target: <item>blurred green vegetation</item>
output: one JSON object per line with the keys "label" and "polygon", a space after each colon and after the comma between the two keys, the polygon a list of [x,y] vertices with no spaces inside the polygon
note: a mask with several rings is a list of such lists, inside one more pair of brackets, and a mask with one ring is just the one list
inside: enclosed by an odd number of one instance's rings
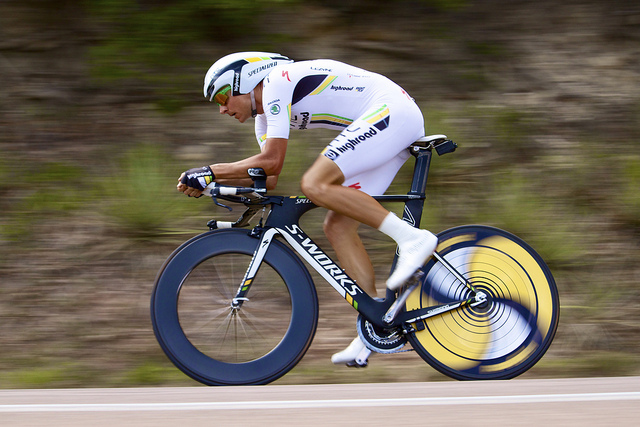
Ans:
{"label": "blurred green vegetation", "polygon": [[173,164],[170,156],[156,145],[141,144],[126,151],[111,168],[111,173],[100,177],[99,183],[102,211],[107,218],[114,221],[117,230],[131,237],[153,239],[176,230],[182,231],[182,219],[187,216],[196,216],[204,207],[184,203],[184,196],[180,197],[177,191],[167,191],[177,184],[177,177],[166,173]]}
{"label": "blurred green vegetation", "polygon": [[[558,336],[546,357],[526,376],[631,375],[640,373],[640,97],[635,46],[640,37],[635,13],[584,0],[591,8],[571,13],[573,3],[556,9],[553,2],[259,0],[49,0],[8,1],[0,4],[0,73],[8,82],[0,94],[0,388],[195,384],[172,367],[156,344],[148,319],[148,300],[158,268],[177,245],[205,228],[207,219],[235,219],[239,213],[212,207],[210,200],[185,198],[174,190],[180,171],[210,162],[234,161],[257,152],[250,124],[241,127],[203,103],[200,91],[203,72],[219,56],[233,50],[266,49],[308,57],[329,56],[389,74],[416,98],[425,115],[427,134],[444,133],[459,144],[458,152],[433,159],[422,226],[437,232],[463,223],[488,223],[522,236],[550,265],[561,293],[562,315]],[[327,362],[335,347],[334,333],[352,327],[352,312],[322,306],[337,301],[335,294],[318,279],[322,313],[338,313],[348,326],[333,324],[320,329],[317,342],[299,366],[281,382],[436,380],[442,378],[421,361],[378,357],[365,378],[358,372],[345,373]],[[334,132],[319,130],[294,134],[277,191],[299,195],[299,179]],[[375,261],[385,259],[392,248],[377,232],[362,227]],[[405,193],[413,169],[411,160],[404,166],[388,193]],[[322,244],[321,212],[311,212],[308,232]],[[556,12],[553,20],[539,19],[546,6]]]}
{"label": "blurred green vegetation", "polygon": [[[123,81],[129,81],[152,91],[157,105],[162,111],[171,112],[177,111],[190,103],[181,96],[186,91],[191,92],[194,82],[193,76],[184,72],[184,68],[195,61],[188,53],[192,51],[190,46],[206,42],[227,43],[231,44],[234,39],[242,38],[257,31],[258,17],[266,10],[286,7],[300,0],[183,0],[163,1],[113,0],[90,0],[85,2],[87,10],[100,27],[104,28],[100,42],[93,45],[89,51],[93,76],[104,84],[117,85]],[[194,62],[202,68],[211,58],[203,58]],[[260,39],[260,45],[269,44],[264,34]]]}
{"label": "blurred green vegetation", "polygon": [[619,205],[621,209],[621,214],[623,221],[632,227],[636,228],[640,227],[640,155],[627,158],[623,163],[623,167],[620,179],[620,200]]}
{"label": "blurred green vegetation", "polygon": [[18,165],[4,166],[3,181],[6,187],[12,187],[17,185],[25,191],[24,195],[16,202],[7,207],[4,215],[8,223],[4,228],[4,235],[11,240],[18,241],[28,237],[35,224],[52,215],[61,216],[81,207],[84,202],[81,186],[82,169],[77,165],[68,163],[46,162],[34,170],[15,167]]}
{"label": "blurred green vegetation", "polygon": [[3,215],[8,223],[4,228],[4,237],[17,242],[23,239],[28,239],[36,224],[56,218],[61,220],[72,217],[77,210],[77,215],[86,215],[89,208],[92,215],[101,214],[106,222],[110,223],[117,232],[132,238],[153,239],[178,230],[184,232],[180,223],[185,216],[197,216],[202,213],[203,205],[186,204],[177,191],[166,191],[176,184],[176,177],[166,174],[173,164],[171,157],[159,145],[139,144],[114,157],[110,165],[102,165],[100,174],[93,174],[81,165],[65,162],[46,162],[30,165],[29,169],[7,166],[5,162],[0,163],[0,176],[8,179],[2,181],[8,186],[9,178],[25,192],[6,208]]}

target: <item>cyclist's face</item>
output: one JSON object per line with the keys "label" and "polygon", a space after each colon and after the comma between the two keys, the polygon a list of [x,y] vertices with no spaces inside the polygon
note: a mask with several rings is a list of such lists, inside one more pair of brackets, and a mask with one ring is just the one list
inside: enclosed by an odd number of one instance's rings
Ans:
{"label": "cyclist's face", "polygon": [[225,105],[220,106],[220,114],[227,114],[232,117],[236,118],[240,123],[244,123],[247,119],[251,117],[251,100],[249,94],[242,95],[230,96],[227,101]]}

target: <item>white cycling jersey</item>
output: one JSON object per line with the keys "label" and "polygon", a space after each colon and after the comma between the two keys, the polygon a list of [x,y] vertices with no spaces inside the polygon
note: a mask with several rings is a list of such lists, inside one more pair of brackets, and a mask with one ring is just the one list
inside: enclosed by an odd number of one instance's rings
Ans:
{"label": "white cycling jersey", "polygon": [[345,177],[345,185],[353,187],[372,195],[384,193],[409,155],[406,149],[411,143],[424,135],[424,123],[420,109],[409,95],[399,86],[384,76],[336,61],[322,59],[291,63],[276,67],[264,80],[262,98],[264,113],[257,116],[255,126],[257,142],[263,147],[267,138],[289,138],[290,131],[314,128],[327,128],[341,130],[340,134],[322,151],[323,155],[332,160],[339,166]]}

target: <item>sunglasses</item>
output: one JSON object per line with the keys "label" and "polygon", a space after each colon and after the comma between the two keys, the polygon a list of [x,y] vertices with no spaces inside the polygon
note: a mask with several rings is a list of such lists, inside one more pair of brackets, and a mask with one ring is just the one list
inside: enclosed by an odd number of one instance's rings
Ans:
{"label": "sunglasses", "polygon": [[231,89],[231,85],[227,85],[222,88],[215,94],[213,98],[214,102],[220,106],[224,106],[227,102],[230,96],[229,92]]}

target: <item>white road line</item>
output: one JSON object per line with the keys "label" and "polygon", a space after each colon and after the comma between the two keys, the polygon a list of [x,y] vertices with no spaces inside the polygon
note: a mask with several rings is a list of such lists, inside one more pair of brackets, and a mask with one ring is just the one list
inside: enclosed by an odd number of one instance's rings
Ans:
{"label": "white road line", "polygon": [[640,392],[615,392],[611,393],[559,394],[494,396],[450,397],[372,399],[316,400],[264,401],[205,402],[183,403],[125,403],[103,404],[26,404],[0,405],[0,413],[53,412],[106,412],[129,411],[183,411],[206,410],[248,410],[324,408],[399,406],[477,405],[504,404],[539,403],[584,402],[607,401],[640,400]]}

